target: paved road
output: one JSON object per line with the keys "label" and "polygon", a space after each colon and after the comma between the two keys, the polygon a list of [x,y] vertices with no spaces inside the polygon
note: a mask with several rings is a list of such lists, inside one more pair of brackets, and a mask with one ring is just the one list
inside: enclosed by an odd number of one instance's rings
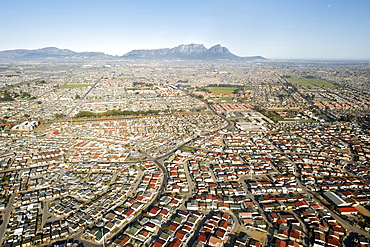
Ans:
{"label": "paved road", "polygon": [[286,83],[286,84],[291,86],[300,96],[304,99],[314,108],[319,112],[323,113],[324,114],[328,117],[332,119],[336,119],[336,117],[330,113],[326,111],[323,110],[314,104],[311,99],[307,98],[306,95],[302,94],[301,91],[298,90],[296,86],[291,83],[290,83],[284,78],[279,75],[280,79]]}
{"label": "paved road", "polygon": [[[349,224],[348,221],[345,220],[335,212],[331,210],[320,202],[321,201],[317,200],[319,204],[325,207],[334,219],[335,219],[346,229],[347,233],[347,235],[353,232],[361,234],[367,237],[368,238],[370,238],[370,233],[365,232],[358,228]],[[309,190],[304,186],[301,183],[297,178],[297,181],[300,187],[303,189],[304,193],[310,194],[312,198],[316,198],[316,196]]]}
{"label": "paved road", "polygon": [[83,102],[86,97],[96,86],[102,79],[104,77],[102,77],[98,79],[97,80],[93,86],[83,95],[77,104],[73,107],[72,108],[67,114],[65,118],[68,118],[71,113],[78,107],[79,107],[82,102]]}
{"label": "paved road", "polygon": [[13,193],[9,199],[7,206],[4,211],[3,222],[1,226],[0,227],[0,243],[4,242],[3,241],[4,236],[5,232],[10,216],[11,211],[14,209],[13,203],[16,193]]}
{"label": "paved road", "polygon": [[[163,174],[163,181],[160,189],[156,196],[152,199],[151,203],[145,205],[145,206],[142,210],[142,212],[155,205],[160,197],[164,192],[166,187],[167,187],[168,176],[165,168],[163,165],[163,161],[169,156],[163,156],[160,158],[156,158],[152,157],[148,154],[144,153],[148,158],[147,160],[154,162],[162,172]],[[107,239],[106,243],[107,247],[110,244],[123,233],[126,228],[127,225],[138,220],[142,215],[143,214],[137,214],[132,220],[124,225],[122,229],[113,235],[108,239]],[[77,236],[73,238],[81,241],[79,242],[83,242],[86,247],[98,247],[103,245],[101,244],[97,244],[89,241],[82,238],[82,233]],[[132,190],[131,194],[132,194],[136,191]]]}
{"label": "paved road", "polygon": [[[258,208],[258,211],[263,212],[265,211],[261,208],[259,203],[255,200],[254,195],[250,192],[248,187],[245,181],[248,178],[250,178],[246,175],[244,176],[239,177],[238,181],[243,187],[246,192],[246,197],[251,199]],[[273,227],[273,226],[270,221],[266,218],[265,214],[262,213],[262,216],[264,220],[269,226],[269,228]]]}
{"label": "paved road", "polygon": [[[150,207],[155,205],[160,197],[165,191],[167,187],[168,177],[167,171],[165,167],[163,165],[164,160],[173,155],[176,150],[180,149],[184,146],[194,140],[192,139],[182,144],[176,148],[166,154],[159,157],[154,157],[144,152],[142,153],[147,156],[147,160],[149,160],[155,163],[162,172],[163,174],[163,181],[160,189],[156,196],[149,205],[145,205],[147,206],[143,209],[143,211]],[[227,122],[227,126],[222,127],[217,130],[210,132],[204,135],[210,135],[208,134],[213,133],[222,129],[228,128],[231,126],[231,122],[224,117],[217,114],[211,106],[206,102],[205,102],[210,109],[211,109],[214,114],[218,115],[222,118]],[[123,229],[114,235],[111,239],[107,241],[107,244],[110,244],[116,238],[121,234],[123,233]],[[140,216],[141,218],[141,215],[137,215],[131,222],[133,222],[137,221]],[[190,182],[189,185],[189,191],[188,195],[191,195]],[[188,181],[192,181],[190,176],[189,178],[188,176]],[[190,174],[187,173],[189,177]],[[94,247],[96,246],[91,246]]]}
{"label": "paved road", "polygon": [[[324,205],[317,199],[316,200],[319,204],[323,206],[331,213],[332,217],[338,221],[346,230],[348,235],[352,232],[364,235],[368,238],[370,238],[370,233],[365,232],[358,228],[350,224],[335,212],[331,210]],[[313,198],[316,198],[316,196],[302,184],[299,178],[298,179],[299,174],[297,174],[298,169],[296,163],[292,160],[290,159],[288,155],[291,154],[296,154],[300,155],[300,153],[289,153],[287,152],[285,157],[295,166],[297,186],[298,187],[302,188],[303,192],[309,195]],[[272,140],[270,140],[271,144],[275,146],[279,151],[281,149],[280,148],[276,146]],[[356,177],[356,175],[352,174],[348,171],[346,171],[350,174],[355,177]]]}
{"label": "paved road", "polygon": [[[149,154],[145,154],[148,158],[147,160],[154,162],[162,172],[163,176],[163,181],[160,189],[156,196],[151,203],[146,205],[143,210],[145,210],[156,203],[161,195],[164,193],[167,187],[168,175],[166,169],[163,165],[164,160],[173,155],[175,151],[190,143],[193,139],[182,144],[176,148],[166,154],[159,157],[153,157]],[[83,231],[69,238],[83,243],[86,247],[99,247],[103,244],[98,244],[84,239],[83,237]],[[13,194],[7,207],[5,211],[4,220],[4,224],[2,224],[0,228],[0,232],[4,232],[8,222],[10,213],[13,208],[12,204],[15,194]],[[223,129],[228,128],[233,124],[223,116],[218,114],[206,101],[203,101],[212,112],[217,115],[224,119],[227,123],[227,125],[218,129],[214,131],[209,132],[205,134],[206,136],[212,133],[219,131]],[[103,78],[100,78],[85,94],[81,99],[78,104],[75,105],[67,115],[67,117],[74,111],[91,91],[99,82]],[[109,244],[110,243],[123,232],[123,229],[117,233],[110,239],[105,243]],[[192,182],[190,175],[188,173],[189,189],[189,195],[191,195],[191,191],[190,187]],[[131,222],[136,222],[141,215],[139,213]],[[43,218],[43,222],[47,222],[47,218]],[[134,190],[130,193],[133,194]],[[128,162],[122,162],[125,163],[130,163]],[[136,161],[132,163],[137,163]]]}

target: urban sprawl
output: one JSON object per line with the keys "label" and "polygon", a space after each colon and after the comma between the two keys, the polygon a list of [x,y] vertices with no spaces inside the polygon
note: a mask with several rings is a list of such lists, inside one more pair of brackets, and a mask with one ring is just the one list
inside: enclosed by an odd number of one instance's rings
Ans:
{"label": "urban sprawl", "polygon": [[16,247],[37,246],[142,246],[165,247],[248,246],[303,247],[370,246],[370,64],[350,62],[285,62],[263,61],[259,62],[135,61],[100,61],[88,63],[68,62],[60,63],[52,62],[25,62],[0,64],[0,240],[2,246]]}

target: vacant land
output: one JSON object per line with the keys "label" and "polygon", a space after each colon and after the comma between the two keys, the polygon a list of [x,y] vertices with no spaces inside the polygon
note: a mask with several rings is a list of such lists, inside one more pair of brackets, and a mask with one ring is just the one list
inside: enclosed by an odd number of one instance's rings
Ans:
{"label": "vacant land", "polygon": [[185,146],[180,149],[182,152],[192,152],[190,153],[195,152],[195,149],[191,147]]}
{"label": "vacant land", "polygon": [[329,82],[322,80],[318,79],[314,79],[298,77],[293,77],[291,78],[287,78],[288,82],[292,84],[297,86],[316,87],[326,87],[330,88],[332,87],[336,87],[335,85]]}
{"label": "vacant land", "polygon": [[248,228],[247,231],[245,231],[250,237],[259,241],[263,244],[264,243],[266,243],[267,237],[268,234],[264,232],[259,231],[253,228]]}
{"label": "vacant land", "polygon": [[92,86],[91,84],[67,84],[65,85],[64,85],[60,88],[80,88]]}
{"label": "vacant land", "polygon": [[362,214],[368,217],[370,217],[370,211],[368,210],[364,207],[360,205],[355,206],[355,208]]}
{"label": "vacant land", "polygon": [[233,92],[234,92],[236,88],[230,87],[212,87],[208,89],[212,92],[210,93],[217,94],[233,94]]}

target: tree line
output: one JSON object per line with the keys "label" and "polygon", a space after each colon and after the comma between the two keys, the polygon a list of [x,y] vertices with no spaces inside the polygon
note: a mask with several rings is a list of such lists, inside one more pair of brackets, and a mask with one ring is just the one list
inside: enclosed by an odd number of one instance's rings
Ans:
{"label": "tree line", "polygon": [[90,111],[81,111],[74,117],[79,118],[91,118],[104,117],[123,116],[135,116],[150,115],[154,115],[159,114],[160,111],[158,110],[137,111],[124,110],[107,110],[109,111],[99,113],[95,113]]}

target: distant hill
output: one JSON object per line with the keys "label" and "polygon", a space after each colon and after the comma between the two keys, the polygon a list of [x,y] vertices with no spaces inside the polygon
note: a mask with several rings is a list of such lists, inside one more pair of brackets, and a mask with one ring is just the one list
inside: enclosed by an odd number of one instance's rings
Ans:
{"label": "distant hill", "polygon": [[61,49],[54,47],[48,47],[40,49],[30,50],[23,49],[0,51],[0,60],[14,61],[25,60],[82,60],[99,60],[122,59],[141,59],[164,60],[180,59],[181,60],[217,60],[221,59],[234,60],[247,60],[266,59],[260,56],[246,57],[240,57],[233,54],[225,47],[220,45],[216,45],[208,49],[201,44],[191,44],[187,45],[181,45],[173,48],[169,48],[148,50],[134,50],[122,56],[113,56],[100,52],[76,52],[66,49]]}
{"label": "distant hill", "polygon": [[70,59],[75,60],[75,59],[79,60],[84,59],[110,59],[114,57],[100,52],[83,52],[79,53],[66,49],[61,49],[54,47],[47,47],[40,49],[32,50],[20,49],[14,50],[0,51],[0,60],[56,60],[65,59],[69,60]]}

